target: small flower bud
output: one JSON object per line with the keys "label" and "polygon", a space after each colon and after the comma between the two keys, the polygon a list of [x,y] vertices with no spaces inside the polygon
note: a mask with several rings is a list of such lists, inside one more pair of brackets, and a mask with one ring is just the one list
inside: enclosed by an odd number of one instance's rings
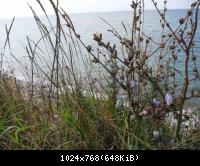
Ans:
{"label": "small flower bud", "polygon": [[193,13],[192,10],[189,10],[188,12],[188,16],[192,16]]}
{"label": "small flower bud", "polygon": [[196,61],[197,57],[196,55],[192,55],[191,59],[193,60],[191,61]]}
{"label": "small flower bud", "polygon": [[165,46],[165,44],[164,43],[160,43],[160,48],[164,48]]}
{"label": "small flower bud", "polygon": [[76,37],[79,38],[80,38],[80,34],[76,34]]}
{"label": "small flower bud", "polygon": [[186,19],[183,18],[179,19],[179,21],[180,25],[184,24],[185,20]]}
{"label": "small flower bud", "polygon": [[195,8],[197,4],[197,2],[195,2],[191,4],[191,8]]}
{"label": "small flower bud", "polygon": [[175,61],[176,60],[178,59],[178,55],[176,54],[172,54],[172,55]]}
{"label": "small flower bud", "polygon": [[92,48],[90,45],[86,48],[88,52],[91,52]]}

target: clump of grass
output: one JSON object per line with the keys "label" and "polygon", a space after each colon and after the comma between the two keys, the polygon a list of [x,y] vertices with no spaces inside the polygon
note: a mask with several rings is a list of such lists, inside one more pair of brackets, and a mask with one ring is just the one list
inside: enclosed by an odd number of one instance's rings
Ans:
{"label": "clump of grass", "polygon": [[[7,149],[172,149],[187,146],[186,142],[191,136],[192,140],[190,144],[194,145],[199,138],[197,133],[181,138],[181,126],[183,119],[182,109],[187,98],[191,98],[187,96],[189,84],[193,79],[189,81],[189,61],[195,62],[194,79],[199,79],[199,74],[196,62],[197,58],[194,54],[195,44],[194,38],[197,30],[200,1],[193,3],[186,16],[179,20],[180,25],[174,30],[167,21],[167,1],[164,1],[164,10],[158,10],[156,1],[152,1],[161,19],[162,36],[159,43],[155,41],[143,31],[144,19],[144,1],[134,0],[131,5],[133,12],[131,31],[122,23],[126,36],[121,35],[110,23],[102,19],[110,28],[110,33],[119,40],[119,44],[104,40],[103,34],[96,33],[92,36],[97,45],[97,50],[87,44],[78,32],[69,16],[59,5],[59,1],[55,2],[49,0],[55,12],[55,22],[51,22],[41,2],[37,1],[46,16],[45,24],[30,5],[34,18],[37,24],[41,37],[38,41],[33,41],[28,36],[26,49],[31,65],[24,67],[28,82],[21,82],[13,77],[1,73],[0,95],[0,149]],[[176,80],[177,74],[176,61],[181,58],[179,53],[185,53],[185,65],[183,66],[184,76],[182,84],[177,86]],[[175,133],[166,118],[170,112],[176,121]],[[9,35],[14,19],[10,27],[6,29],[7,35],[4,50],[8,45],[10,49]],[[94,77],[93,74],[96,70],[95,65],[100,65],[99,75]],[[157,61],[155,69],[150,64],[153,56]],[[119,95],[118,91],[123,91],[124,96]],[[181,93],[177,90],[181,86]],[[41,45],[46,46],[42,50]],[[18,59],[11,53],[16,60]]]}

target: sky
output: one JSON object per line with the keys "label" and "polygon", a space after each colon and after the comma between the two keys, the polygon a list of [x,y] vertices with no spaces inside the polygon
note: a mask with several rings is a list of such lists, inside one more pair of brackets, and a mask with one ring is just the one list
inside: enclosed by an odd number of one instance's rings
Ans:
{"label": "sky", "polygon": [[[92,12],[96,12],[115,11],[126,10],[130,10],[131,8],[130,9],[131,0],[60,0],[60,5],[69,13],[73,13]],[[32,14],[27,4],[28,3],[31,5],[38,14],[38,15],[42,15],[42,12],[36,1],[37,0],[0,0],[0,18],[11,18],[15,16],[16,17],[23,17],[32,16]],[[168,0],[168,8],[171,9],[177,9],[188,8],[192,2],[196,1],[194,0]],[[52,14],[53,10],[50,5],[49,0],[41,0],[42,3],[45,7],[46,11],[50,14]],[[146,6],[145,4],[145,9],[153,9],[153,6],[151,0],[145,0]],[[158,3],[161,8],[162,5],[164,0],[157,0]]]}

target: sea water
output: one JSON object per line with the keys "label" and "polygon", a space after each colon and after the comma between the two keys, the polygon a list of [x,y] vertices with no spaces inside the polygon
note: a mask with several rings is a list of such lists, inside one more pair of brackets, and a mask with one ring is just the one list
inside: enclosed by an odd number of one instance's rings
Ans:
{"label": "sea water", "polygon": [[[119,43],[118,39],[114,37],[112,33],[107,31],[112,28],[102,20],[102,18],[108,22],[122,35],[126,37],[127,35],[122,25],[122,21],[127,28],[128,33],[130,33],[131,26],[132,22],[132,11],[122,11],[120,12],[92,13],[70,14],[71,18],[74,24],[77,31],[81,36],[81,37],[88,45],[97,46],[93,38],[93,34],[97,32],[103,34],[103,39],[106,41],[110,41],[114,43]],[[16,18],[11,31],[10,36],[10,51],[4,51],[3,60],[3,65],[4,69],[13,68],[18,76],[22,70],[21,65],[25,65],[29,62],[28,55],[25,48],[27,44],[27,37],[36,43],[37,41],[41,39],[41,35],[37,27],[37,25],[33,17],[28,17],[24,18]],[[143,30],[146,35],[152,38],[156,42],[160,43],[162,34],[161,32],[160,17],[157,12],[152,10],[153,11],[145,11],[144,18],[144,25]],[[187,10],[168,10],[167,15],[167,19],[174,30],[179,26],[179,19],[187,14]],[[2,52],[4,46],[4,42],[6,38],[5,27],[6,23],[9,26],[11,19],[0,19],[0,48]],[[197,33],[195,37],[196,45],[194,51],[198,58],[197,63],[197,67],[200,68],[200,20],[199,25],[197,29]],[[178,60],[176,63],[176,68],[183,73],[184,61],[184,55],[180,53]],[[47,53],[48,57],[43,57],[46,61],[50,60],[53,55],[51,51],[44,49]],[[200,87],[199,82],[193,81],[191,87],[195,89]],[[193,65],[191,62],[189,71],[191,80],[194,76],[192,71]],[[179,82],[183,81],[183,74],[177,74],[177,78]],[[49,16],[50,19],[53,25],[55,25],[55,16]],[[41,20],[48,25],[48,23],[45,17],[41,17]],[[41,48],[45,47],[41,44]],[[151,60],[154,61],[154,59]]]}

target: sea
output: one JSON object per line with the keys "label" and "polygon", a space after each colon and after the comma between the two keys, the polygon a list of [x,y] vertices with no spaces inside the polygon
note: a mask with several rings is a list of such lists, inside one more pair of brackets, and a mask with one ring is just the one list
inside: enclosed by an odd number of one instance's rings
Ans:
{"label": "sea", "polygon": [[[23,77],[20,75],[23,70],[21,65],[28,65],[28,55],[26,51],[27,41],[27,37],[36,43],[41,37],[40,33],[37,27],[37,25],[33,17],[28,17],[24,18],[15,18],[15,20],[11,30],[9,39],[10,45],[10,49],[8,49],[8,45],[4,52],[4,45],[6,37],[6,30],[5,26],[7,25],[8,29],[11,23],[12,19],[0,19],[0,45],[1,59],[1,63],[3,60],[3,70],[11,70],[20,77]],[[88,13],[70,14],[71,19],[73,22],[77,32],[81,35],[81,38],[89,45],[93,46],[93,47],[97,46],[93,39],[93,33],[102,33],[104,41],[110,41],[114,43],[119,43],[118,39],[111,34],[108,30],[112,28],[105,22],[110,23],[118,32],[120,34],[126,37],[127,36],[123,24],[127,27],[128,34],[130,32],[132,21],[132,11],[118,11],[116,12],[92,13]],[[144,23],[143,30],[146,35],[150,37],[155,41],[159,43],[161,42],[162,31],[160,21],[160,17],[156,11],[152,10],[147,10],[144,14]],[[179,26],[179,19],[183,17],[187,14],[187,10],[168,10],[166,18],[174,30]],[[198,58],[196,64],[200,70],[200,22],[199,20],[197,31],[195,38],[196,45],[194,49],[194,53]],[[182,75],[184,64],[184,56],[181,52],[178,59],[176,63],[176,68],[181,71],[177,77],[180,82],[183,81],[183,75]],[[191,89],[200,89],[199,81],[193,81],[191,85]],[[190,67],[189,71],[191,80],[193,78],[193,74],[192,70],[195,64],[190,63]],[[49,24],[47,20],[44,16],[40,16],[41,20],[47,25]],[[55,16],[49,16],[50,19],[53,25],[55,24]],[[46,57],[46,61],[48,62],[48,57]],[[41,45],[41,49],[45,46]],[[151,49],[153,51],[156,47]],[[152,58],[152,63],[154,60]],[[49,51],[47,54],[49,55]]]}

